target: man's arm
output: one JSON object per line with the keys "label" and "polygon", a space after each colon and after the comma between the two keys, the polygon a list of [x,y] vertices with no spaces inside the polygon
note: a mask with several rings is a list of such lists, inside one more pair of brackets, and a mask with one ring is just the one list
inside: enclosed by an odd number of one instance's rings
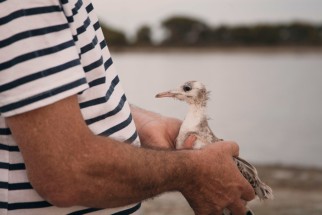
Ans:
{"label": "man's arm", "polygon": [[[28,176],[34,188],[48,201],[58,206],[67,206],[78,205],[103,208],[116,207],[138,202],[164,192],[177,190],[183,193],[198,215],[204,212],[213,211],[219,212],[223,207],[237,208],[243,210],[241,199],[249,200],[253,198],[254,194],[250,186],[240,174],[230,156],[239,154],[235,144],[216,144],[203,150],[179,151],[161,151],[139,148],[110,139],[93,135],[84,122],[80,112],[76,95],[48,106],[6,119],[23,155],[28,172]],[[224,172],[222,168],[228,168]]]}
{"label": "man's arm", "polygon": [[[95,207],[116,207],[138,202],[145,198],[151,197],[167,190],[173,190],[177,187],[175,177],[174,173],[180,173],[173,159],[177,159],[178,155],[174,156],[170,153],[161,152],[137,148],[124,143],[120,143],[109,138],[94,136],[87,127],[81,115],[76,98],[72,97],[43,108],[6,119],[24,157],[30,180],[35,189],[48,200],[54,204],[65,206],[78,204]],[[183,156],[181,162],[187,159]],[[167,184],[164,180],[170,180]]]}

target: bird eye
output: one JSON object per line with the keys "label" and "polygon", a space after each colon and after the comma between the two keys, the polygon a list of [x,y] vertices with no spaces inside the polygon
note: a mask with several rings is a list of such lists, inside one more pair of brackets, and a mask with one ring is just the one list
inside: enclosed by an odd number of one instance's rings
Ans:
{"label": "bird eye", "polygon": [[192,87],[188,85],[184,85],[183,88],[184,91],[187,92],[192,90]]}

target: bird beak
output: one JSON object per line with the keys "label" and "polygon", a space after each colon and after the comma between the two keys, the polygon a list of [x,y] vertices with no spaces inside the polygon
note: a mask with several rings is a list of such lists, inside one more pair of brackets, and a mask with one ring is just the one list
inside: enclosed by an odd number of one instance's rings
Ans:
{"label": "bird beak", "polygon": [[155,96],[156,98],[171,97],[175,97],[180,93],[176,91],[166,91],[168,92],[163,92],[158,94]]}

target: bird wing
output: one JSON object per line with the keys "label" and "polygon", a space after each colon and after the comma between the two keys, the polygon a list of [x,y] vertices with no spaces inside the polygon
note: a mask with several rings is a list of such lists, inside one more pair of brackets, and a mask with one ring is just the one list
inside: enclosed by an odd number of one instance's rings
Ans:
{"label": "bird wing", "polygon": [[239,157],[234,157],[234,161],[235,161],[238,168],[242,174],[244,176],[254,189],[255,193],[256,193],[260,200],[268,199],[272,199],[274,198],[272,189],[267,185],[263,182],[261,181],[258,175],[256,168],[252,165],[243,159]]}
{"label": "bird wing", "polygon": [[246,169],[243,171],[246,171],[253,175],[258,175],[256,168],[245,160],[239,157],[235,157],[237,166],[239,166],[239,165],[243,167],[243,169]]}
{"label": "bird wing", "polygon": [[204,141],[205,145],[208,144],[214,143],[215,142],[222,141],[222,139],[219,139],[213,132],[209,126],[208,121],[209,120],[205,117],[200,123],[197,127],[198,131],[196,132],[200,137],[201,140]]}

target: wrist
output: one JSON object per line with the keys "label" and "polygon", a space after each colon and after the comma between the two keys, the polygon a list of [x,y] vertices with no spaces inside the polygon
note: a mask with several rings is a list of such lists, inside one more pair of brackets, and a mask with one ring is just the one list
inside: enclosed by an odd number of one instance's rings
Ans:
{"label": "wrist", "polygon": [[181,158],[178,166],[178,170],[177,172],[178,174],[177,179],[178,183],[179,181],[177,189],[175,190],[181,192],[182,194],[186,193],[186,191],[191,189],[191,186],[194,186],[196,182],[196,178],[198,174],[197,171],[198,166],[197,163],[197,151],[189,150],[179,150],[181,151],[176,151],[176,153],[180,153]]}

